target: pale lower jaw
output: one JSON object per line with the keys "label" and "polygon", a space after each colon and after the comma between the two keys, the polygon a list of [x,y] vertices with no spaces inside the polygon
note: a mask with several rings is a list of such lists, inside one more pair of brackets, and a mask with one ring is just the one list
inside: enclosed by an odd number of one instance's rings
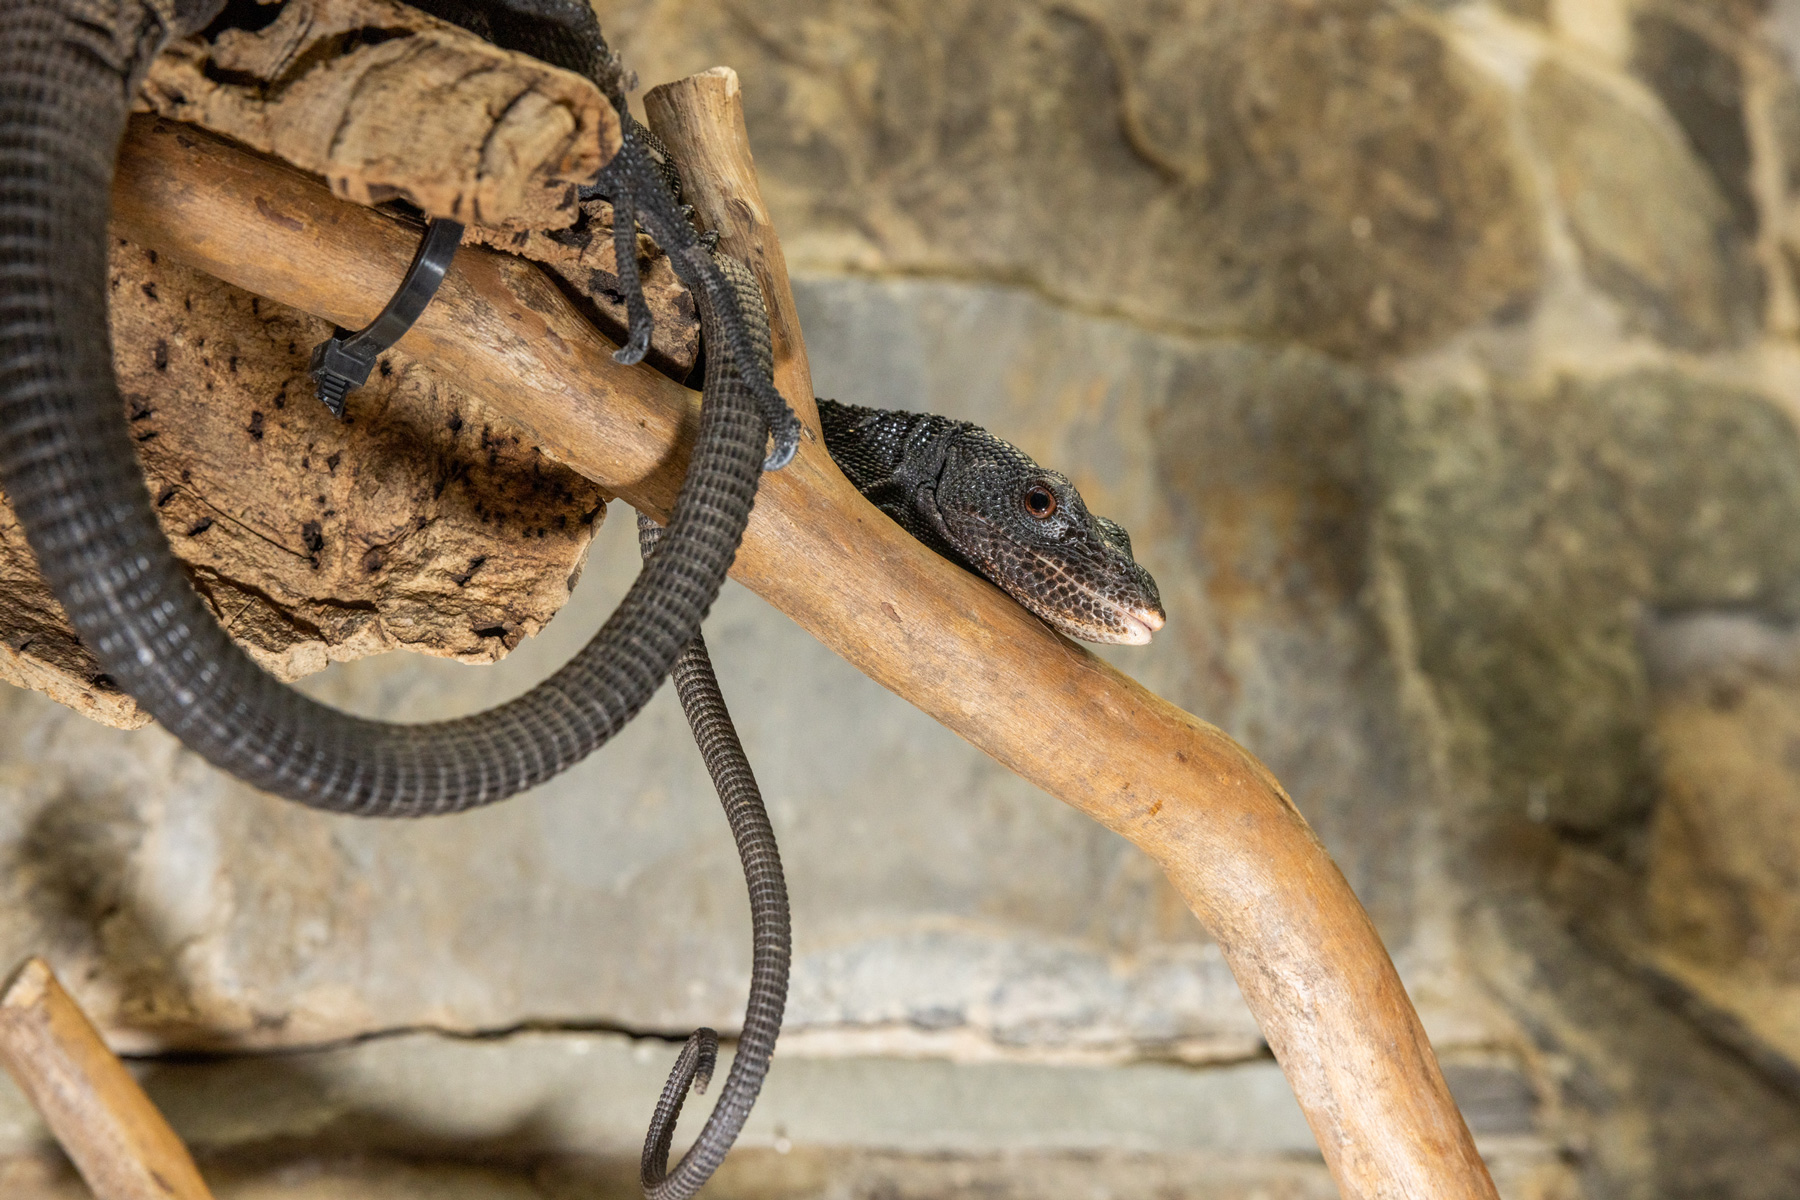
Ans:
{"label": "pale lower jaw", "polygon": [[1162,622],[1159,618],[1152,622],[1137,614],[1121,612],[1113,614],[1117,624],[1108,628],[1080,628],[1057,626],[1060,632],[1075,639],[1095,644],[1114,644],[1143,645],[1149,643],[1155,630],[1161,628]]}
{"label": "pale lower jaw", "polygon": [[1148,644],[1152,639],[1154,628],[1146,621],[1134,615],[1121,615],[1120,619],[1124,626],[1118,639],[1120,644],[1141,645]]}

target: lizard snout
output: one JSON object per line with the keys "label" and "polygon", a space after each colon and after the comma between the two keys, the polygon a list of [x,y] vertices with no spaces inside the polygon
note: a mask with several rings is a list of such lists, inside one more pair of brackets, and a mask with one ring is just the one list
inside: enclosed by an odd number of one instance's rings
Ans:
{"label": "lizard snout", "polygon": [[1119,615],[1124,628],[1118,642],[1123,644],[1140,645],[1149,643],[1154,633],[1162,628],[1166,618],[1160,609],[1143,609],[1135,611],[1122,611]]}

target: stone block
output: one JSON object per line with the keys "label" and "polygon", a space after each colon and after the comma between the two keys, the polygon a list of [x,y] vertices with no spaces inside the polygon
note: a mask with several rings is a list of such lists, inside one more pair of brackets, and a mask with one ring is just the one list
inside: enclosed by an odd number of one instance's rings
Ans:
{"label": "stone block", "polygon": [[1740,234],[1753,239],[1760,224],[1752,189],[1750,137],[1746,118],[1744,69],[1736,57],[1732,41],[1719,34],[1708,36],[1717,26],[1703,18],[1684,20],[1673,11],[1652,9],[1637,13],[1633,19],[1633,68],[1657,95],[1686,136],[1689,146],[1706,166],[1727,205]]}
{"label": "stone block", "polygon": [[1079,310],[1121,313],[1157,328],[1291,340],[1362,360],[1428,346],[1468,323],[1528,306],[1539,277],[1539,227],[1500,93],[1451,51],[1436,23],[1410,6],[1369,0],[1292,0],[1244,5],[1175,0],[1129,5],[912,0],[893,7],[841,5],[825,20],[813,4],[763,4],[751,20],[722,4],[599,5],[645,79],[675,78],[727,61],[744,77],[747,119],[765,191],[792,262],[805,269],[923,272],[1028,284]]}
{"label": "stone block", "polygon": [[[1648,852],[1646,896],[1651,934],[1665,948],[1708,968],[1759,973],[1800,990],[1800,639],[1741,617],[1690,618],[1678,632],[1663,630],[1662,640],[1714,641],[1713,652],[1677,673],[1668,669],[1657,702],[1655,734],[1660,787]],[[1739,656],[1716,644],[1730,638],[1750,653]],[[1733,638],[1738,624],[1749,624],[1748,636]]]}
{"label": "stone block", "polygon": [[1762,286],[1740,220],[1679,129],[1661,109],[1638,102],[1615,83],[1596,79],[1550,57],[1535,70],[1524,101],[1532,135],[1546,154],[1562,210],[1591,280],[1619,304],[1632,328],[1681,349],[1704,350],[1734,344],[1753,332],[1761,314]]}
{"label": "stone block", "polygon": [[1591,832],[1648,809],[1651,793],[1643,742],[1650,728],[1650,697],[1636,631],[1643,610],[1736,605],[1788,616],[1800,611],[1800,442],[1786,414],[1755,393],[1707,385],[1671,372],[1639,371],[1590,382],[1569,378],[1550,390],[1400,394],[1378,410],[1371,462],[1384,507],[1382,536],[1402,569],[1421,666],[1438,683],[1451,710],[1472,720],[1467,727],[1496,784],[1495,800],[1515,814]]}

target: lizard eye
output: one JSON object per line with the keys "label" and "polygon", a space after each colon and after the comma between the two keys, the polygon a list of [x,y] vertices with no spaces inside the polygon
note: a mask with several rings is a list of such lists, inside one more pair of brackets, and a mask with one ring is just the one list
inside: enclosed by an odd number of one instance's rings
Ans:
{"label": "lizard eye", "polygon": [[1042,484],[1035,484],[1025,492],[1024,499],[1027,509],[1033,517],[1042,520],[1054,515],[1057,509],[1057,502],[1054,492],[1048,487]]}

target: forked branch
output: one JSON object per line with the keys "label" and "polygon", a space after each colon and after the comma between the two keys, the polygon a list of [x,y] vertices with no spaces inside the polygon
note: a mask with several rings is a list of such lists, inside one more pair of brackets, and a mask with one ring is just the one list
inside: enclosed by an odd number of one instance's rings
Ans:
{"label": "forked branch", "polygon": [[[1496,1195],[1408,997],[1372,924],[1335,865],[1268,769],[1221,731],[1173,706],[1043,625],[986,582],[936,556],[875,509],[844,480],[819,439],[808,370],[783,258],[759,195],[734,74],[719,69],[650,93],[652,123],[701,185],[690,196],[730,252],[751,262],[771,300],[779,387],[809,427],[793,465],[766,476],[732,574],[867,674],[1033,783],[1125,836],[1157,860],[1219,944],[1304,1110],[1345,1197],[1491,1200]],[[682,476],[699,397],[648,369],[615,366],[612,349],[532,264],[471,246],[402,347],[455,373],[468,389],[528,427],[545,451],[662,520]],[[122,234],[271,299],[353,327],[380,307],[411,253],[415,236],[380,214],[335,200],[319,181],[184,128],[144,120],[133,127],[120,161],[114,215]]]}

